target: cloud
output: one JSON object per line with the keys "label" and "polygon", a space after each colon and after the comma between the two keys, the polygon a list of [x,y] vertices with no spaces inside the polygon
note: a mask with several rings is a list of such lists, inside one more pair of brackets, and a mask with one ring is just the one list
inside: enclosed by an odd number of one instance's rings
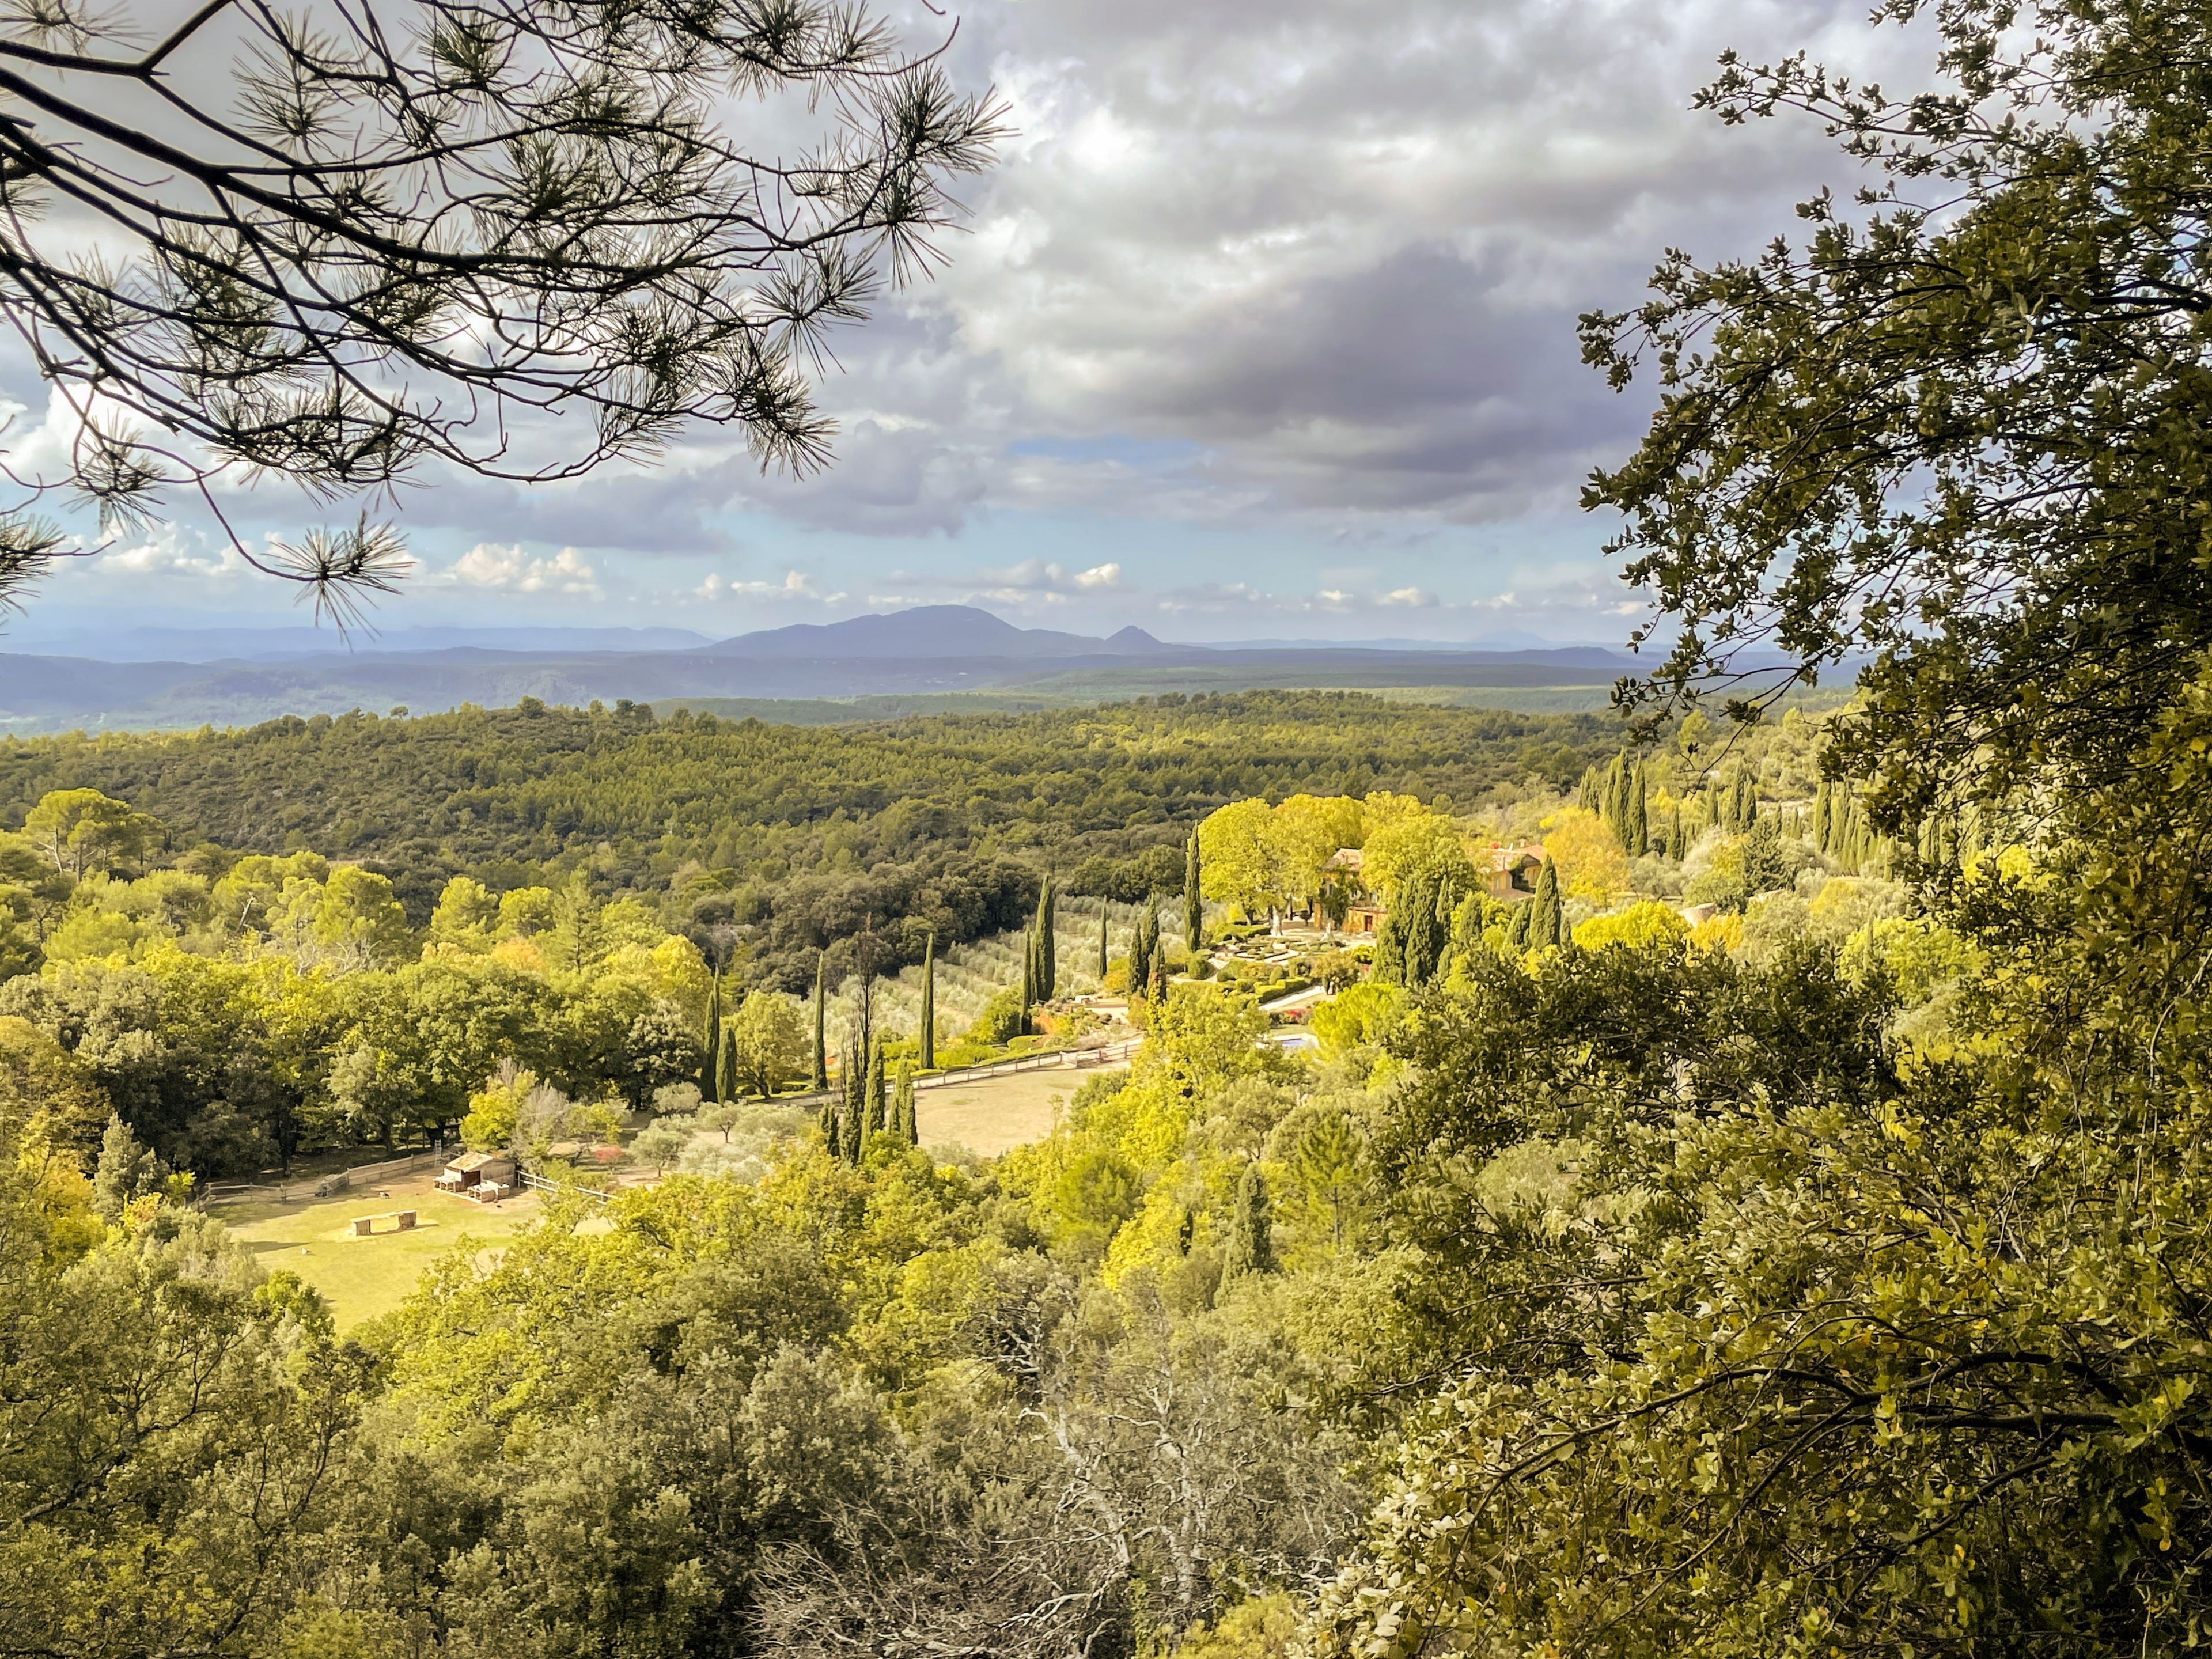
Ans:
{"label": "cloud", "polygon": [[234,546],[223,542],[210,548],[206,539],[188,527],[172,523],[151,526],[136,538],[100,554],[90,562],[96,574],[140,578],[182,578],[190,580],[227,580],[249,574],[252,568]]}
{"label": "cloud", "polygon": [[602,596],[593,566],[574,547],[564,547],[550,557],[532,556],[520,545],[480,543],[461,556],[442,575],[446,581],[481,588],[520,593],[549,592],[595,598]]}
{"label": "cloud", "polygon": [[808,574],[793,568],[781,582],[726,578],[717,573],[709,573],[690,596],[709,603],[727,599],[751,601],[799,602],[826,607],[841,604],[849,596],[842,591],[823,593]]}
{"label": "cloud", "polygon": [[961,591],[972,594],[1006,595],[1015,598],[1107,594],[1126,586],[1122,564],[1109,561],[1077,570],[1064,563],[1031,558],[1006,567],[939,575],[922,573],[895,572],[889,580],[921,587]]}

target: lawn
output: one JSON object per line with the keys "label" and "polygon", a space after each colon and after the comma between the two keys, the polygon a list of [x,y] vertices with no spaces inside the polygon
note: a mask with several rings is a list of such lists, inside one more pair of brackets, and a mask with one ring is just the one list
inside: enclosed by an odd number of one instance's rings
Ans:
{"label": "lawn", "polygon": [[[329,1299],[342,1329],[393,1310],[414,1286],[426,1265],[468,1238],[492,1244],[537,1218],[541,1208],[534,1195],[509,1200],[494,1208],[434,1190],[428,1172],[328,1200],[307,1204],[244,1203],[211,1206],[210,1211],[269,1268],[295,1271]],[[416,1210],[418,1225],[410,1232],[392,1231],[390,1221],[367,1239],[350,1236],[355,1218]]]}
{"label": "lawn", "polygon": [[1101,1072],[1069,1067],[1008,1073],[945,1088],[921,1090],[915,1097],[918,1138],[924,1147],[954,1142],[980,1154],[991,1157],[1046,1136],[1079,1086]]}

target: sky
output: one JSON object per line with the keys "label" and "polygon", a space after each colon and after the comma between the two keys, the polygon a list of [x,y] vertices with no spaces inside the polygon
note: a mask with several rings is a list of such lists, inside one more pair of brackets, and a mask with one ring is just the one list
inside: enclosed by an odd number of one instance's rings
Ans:
{"label": "sky", "polygon": [[[994,169],[961,191],[969,213],[935,278],[890,294],[866,324],[839,332],[818,395],[839,426],[833,465],[805,482],[760,474],[733,432],[697,429],[653,469],[615,468],[558,488],[427,475],[386,509],[417,561],[402,596],[378,607],[381,625],[684,626],[714,636],[925,603],[975,602],[1024,624],[1103,633],[1133,623],[1169,640],[1373,638],[1620,643],[1644,610],[1599,552],[1613,526],[1577,509],[1583,480],[1630,453],[1650,404],[1648,386],[1616,395],[1578,361],[1577,314],[1635,305],[1652,264],[1671,246],[1707,259],[1749,252],[1795,228],[1794,202],[1852,176],[1812,123],[1782,119],[1729,128],[1688,106],[1723,47],[1762,62],[1794,51],[1895,83],[1923,56],[1911,36],[1868,27],[1863,0],[978,0],[946,16],[890,9],[918,46],[939,42],[961,86],[995,88],[1011,131]],[[184,501],[169,519],[50,580],[12,629],[19,644],[88,626],[297,623],[289,589],[252,573]],[[268,483],[231,498],[245,534],[289,538],[335,515]],[[0,357],[15,464],[54,441],[55,411],[36,381]]]}

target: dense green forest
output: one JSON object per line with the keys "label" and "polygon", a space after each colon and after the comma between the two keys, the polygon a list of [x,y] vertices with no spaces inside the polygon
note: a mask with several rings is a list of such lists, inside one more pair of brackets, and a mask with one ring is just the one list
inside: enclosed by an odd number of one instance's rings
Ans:
{"label": "dense green forest", "polygon": [[[1735,121],[1809,108],[1894,188],[1806,204],[1806,243],[1711,267],[1671,255],[1637,312],[1584,319],[1589,357],[1662,391],[1644,444],[1589,486],[1680,637],[1638,726],[1453,715],[1304,694],[823,732],[548,711],[18,748],[0,1048],[0,1653],[258,1659],[2179,1659],[2212,1632],[2212,603],[2205,573],[2212,27],[2201,7],[1960,3],[1929,20],[1959,96],[1896,103],[1796,57],[1763,70],[1731,58],[1701,100]],[[1154,909],[1097,941],[1144,1042],[998,1158],[921,1144],[863,1019],[819,1118],[761,1100],[708,1106],[704,1019],[725,1014],[787,1071],[823,1052],[779,984],[788,945],[734,933],[785,884],[869,878],[902,820],[1021,874],[1015,1023],[1066,1015],[1048,867],[1139,870],[1184,921],[1172,962]],[[536,1219],[492,1248],[458,1240],[394,1312],[342,1329],[307,1255],[258,1255],[198,1201],[197,1173],[282,1115],[335,1140],[449,1115],[565,1176]],[[1253,988],[1291,966],[1269,923],[1357,904],[1378,927],[1358,952],[1316,927],[1307,1047],[1286,1048]],[[610,1195],[566,1178],[554,1139],[629,1133],[650,1179]],[[1801,678],[1872,658],[1849,702],[1809,719],[1747,644],[1785,646]],[[351,826],[348,850],[440,871],[428,909],[379,869],[275,846]]]}
{"label": "dense green forest", "polygon": [[92,787],[157,819],[170,856],[203,840],[237,853],[311,851],[388,876],[413,925],[425,924],[448,877],[466,872],[498,893],[584,875],[600,898],[645,894],[711,950],[716,927],[742,928],[752,973],[797,992],[811,981],[817,949],[842,945],[832,970],[846,969],[851,939],[876,919],[897,963],[918,961],[927,933],[956,941],[1018,925],[1048,869],[1070,890],[1130,902],[1182,886],[1181,844],[1194,820],[1227,800],[1264,793],[1407,792],[1449,805],[1532,773],[1565,783],[1619,743],[1608,718],[1431,708],[1334,692],[1258,692],[1146,701],[1079,712],[918,718],[858,727],[784,726],[622,706],[584,711],[536,705],[423,717],[285,720],[238,732],[21,740],[0,747],[0,820],[15,825],[51,790]]}

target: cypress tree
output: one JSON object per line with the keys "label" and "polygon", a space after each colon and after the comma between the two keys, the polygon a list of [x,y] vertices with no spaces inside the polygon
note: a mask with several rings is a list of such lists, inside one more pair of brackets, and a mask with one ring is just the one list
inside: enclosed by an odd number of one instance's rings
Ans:
{"label": "cypress tree", "polygon": [[910,1145],[918,1145],[915,1078],[912,1065],[902,1060],[897,1073],[892,1123],[892,1131]]}
{"label": "cypress tree", "polygon": [[1577,795],[1577,807],[1583,811],[1596,811],[1600,810],[1599,782],[1600,774],[1595,765],[1586,768],[1580,782]]}
{"label": "cypress tree", "polygon": [[1239,1185],[1223,1272],[1223,1284],[1247,1274],[1272,1273],[1274,1269],[1269,1197],[1265,1178],[1256,1160],[1246,1164]]}
{"label": "cypress tree", "polygon": [[1614,838],[1625,847],[1627,842],[1626,770],[1625,757],[1617,753],[1609,763],[1604,776],[1601,797],[1601,818]]}
{"label": "cypress tree", "polygon": [[1374,978],[1380,983],[1411,986],[1408,944],[1413,899],[1420,880],[1417,876],[1401,885],[1397,901],[1385,912],[1375,934]]}
{"label": "cypress tree", "polygon": [[710,1098],[718,1101],[733,1100],[738,1093],[736,1076],[737,1062],[734,1028],[723,1024],[714,1064],[715,1090]]}
{"label": "cypress tree", "polygon": [[840,1157],[838,1126],[841,1115],[836,1101],[825,1101],[818,1112],[818,1124],[826,1152],[833,1159]]}
{"label": "cypress tree", "polygon": [[1149,995],[1152,969],[1152,957],[1157,936],[1157,917],[1148,900],[1146,906],[1141,910],[1136,925],[1129,957],[1131,992],[1133,995]]}
{"label": "cypress tree", "polygon": [[1152,999],[1156,1005],[1164,1002],[1168,993],[1169,971],[1164,951],[1156,947],[1152,956]]}
{"label": "cypress tree", "polygon": [[1830,783],[1824,780],[1817,785],[1814,800],[1812,819],[1812,841],[1817,851],[1826,853],[1830,847],[1832,794]]}
{"label": "cypress tree", "polygon": [[1540,868],[1535,894],[1529,905],[1534,913],[1530,923],[1530,944],[1534,946],[1557,945],[1564,942],[1563,903],[1555,863],[1547,854]]}
{"label": "cypress tree", "polygon": [[1031,1011],[1036,1000],[1037,978],[1037,955],[1034,928],[1024,930],[1020,991],[1020,1013],[1017,1035],[1025,1035],[1030,1031]]}
{"label": "cypress tree", "polygon": [[1523,951],[1530,947],[1534,905],[1532,900],[1516,905],[1507,929],[1507,942],[1510,948]]}
{"label": "cypress tree", "polygon": [[1057,991],[1056,899],[1053,881],[1048,874],[1042,884],[1036,921],[1037,986],[1039,1002],[1053,1001]]}
{"label": "cypress tree", "polygon": [[826,1043],[825,955],[818,952],[814,997],[814,1019],[811,1085],[815,1091],[827,1091],[828,1085]]}
{"label": "cypress tree", "polygon": [[1193,830],[1187,844],[1184,899],[1186,939],[1192,972],[1195,973],[1198,957],[1203,943],[1203,908],[1201,887],[1201,854],[1197,831]]}
{"label": "cypress tree", "polygon": [[1097,954],[1097,975],[1103,986],[1109,967],[1109,901],[1102,896]]}
{"label": "cypress tree", "polygon": [[718,969],[712,978],[702,1038],[702,1063],[698,1082],[702,1098],[710,1103],[721,1100],[719,1060],[722,1047],[722,975]]}
{"label": "cypress tree", "polygon": [[1632,856],[1643,856],[1650,851],[1650,844],[1646,776],[1643,763],[1638,760],[1630,770],[1627,783],[1628,790],[1626,818],[1627,833],[1623,844]]}
{"label": "cypress tree", "polygon": [[867,1044],[862,1105],[864,1134],[883,1132],[888,1126],[886,1113],[886,1065],[882,1039],[879,1034],[871,1034]]}
{"label": "cypress tree", "polygon": [[856,1165],[860,1160],[866,1128],[864,1091],[866,1079],[866,1058],[857,1030],[848,1042],[843,1063],[842,1119],[840,1133],[841,1147],[847,1163]]}
{"label": "cypress tree", "polygon": [[926,946],[920,1018],[920,1065],[926,1070],[936,1068],[935,1054],[934,935],[933,931],[929,935]]}

